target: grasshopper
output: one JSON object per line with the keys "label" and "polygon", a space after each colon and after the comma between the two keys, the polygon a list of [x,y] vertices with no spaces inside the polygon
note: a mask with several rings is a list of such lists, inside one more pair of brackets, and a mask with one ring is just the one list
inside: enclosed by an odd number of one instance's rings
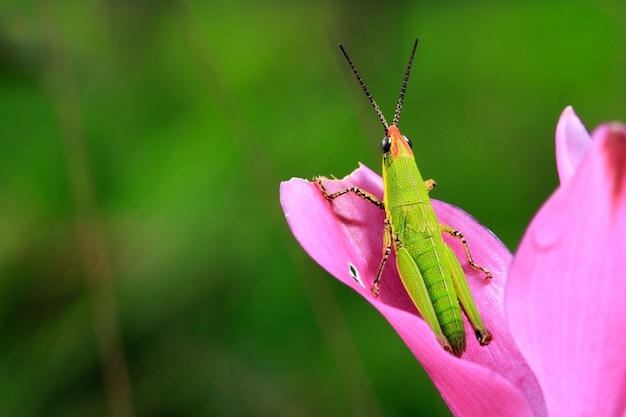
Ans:
{"label": "grasshopper", "polygon": [[438,341],[446,351],[460,358],[466,347],[466,338],[461,310],[461,305],[474,331],[479,343],[484,346],[491,342],[493,336],[483,323],[471,294],[464,272],[454,252],[443,240],[442,232],[461,240],[469,265],[473,268],[483,272],[488,280],[493,277],[490,271],[474,262],[464,236],[452,227],[439,223],[429,198],[429,193],[436,185],[433,180],[424,181],[415,162],[411,141],[399,132],[398,123],[418,40],[416,39],[407,66],[392,124],[390,127],[385,118],[342,45],[338,45],[384,127],[385,133],[381,146],[383,155],[382,168],[384,196],[382,201],[369,192],[356,187],[347,188],[331,193],[327,191],[320,176],[314,179],[324,196],[331,201],[340,196],[351,193],[385,210],[383,246],[383,255],[371,291],[375,298],[379,294],[381,276],[393,246],[396,256],[396,266],[405,289],[423,318],[433,330]]}

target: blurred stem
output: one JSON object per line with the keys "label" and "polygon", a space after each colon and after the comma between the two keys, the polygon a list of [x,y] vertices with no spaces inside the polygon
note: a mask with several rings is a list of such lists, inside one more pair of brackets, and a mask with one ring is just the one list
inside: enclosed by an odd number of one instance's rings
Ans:
{"label": "blurred stem", "polygon": [[[287,230],[282,212],[278,208],[276,191],[281,180],[273,166],[261,139],[242,112],[245,106],[239,103],[229,80],[217,66],[222,61],[211,53],[211,45],[206,41],[208,37],[200,30],[191,13],[186,9],[190,6],[183,0],[179,10],[180,29],[189,47],[191,55],[204,76],[205,84],[209,92],[215,96],[222,105],[222,117],[231,128],[231,137],[245,159],[244,164],[247,168],[250,181],[259,192],[258,199],[265,204],[269,215],[278,230]],[[296,254],[291,250],[291,260],[300,272],[298,275],[324,335],[334,357],[355,416],[381,416],[380,408],[353,341],[343,314],[327,280],[312,279],[302,262],[298,262]],[[284,239],[293,241],[291,235]]]}
{"label": "blurred stem", "polygon": [[[376,398],[375,392],[370,383],[359,355],[344,315],[330,285],[330,279],[317,279],[320,273],[312,274],[304,261],[295,262],[296,266],[308,299],[315,312],[316,318],[340,370],[342,380],[350,398],[355,416],[366,416],[371,417],[382,416],[382,412]],[[302,258],[302,251],[297,255],[293,249],[290,253],[291,260]]]}
{"label": "blurred stem", "polygon": [[51,77],[48,81],[52,98],[57,115],[69,181],[75,207],[75,225],[81,258],[87,287],[91,300],[95,336],[103,374],[110,415],[118,417],[134,417],[130,380],[122,342],[110,262],[105,240],[103,221],[98,205],[85,141],[77,82],[69,54],[61,30],[56,2],[49,0],[40,0],[40,5],[49,45],[49,70]]}

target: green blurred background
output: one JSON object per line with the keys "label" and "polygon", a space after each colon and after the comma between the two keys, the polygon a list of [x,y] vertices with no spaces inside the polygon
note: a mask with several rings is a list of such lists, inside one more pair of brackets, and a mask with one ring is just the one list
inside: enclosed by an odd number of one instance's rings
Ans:
{"label": "green blurred background", "polygon": [[330,277],[305,254],[290,234],[279,204],[278,183],[292,177],[345,176],[361,161],[379,171],[382,129],[335,44],[343,42],[387,117],[392,114],[413,39],[421,37],[401,123],[403,132],[412,138],[423,175],[439,182],[433,196],[460,206],[485,223],[514,251],[532,215],[557,185],[554,157],[554,129],[561,111],[571,104],[590,129],[605,120],[626,120],[626,5],[620,0],[386,2],[210,1],[5,1],[0,5],[0,416],[365,416],[448,415],[449,411],[415,359],[389,325],[362,299]]}

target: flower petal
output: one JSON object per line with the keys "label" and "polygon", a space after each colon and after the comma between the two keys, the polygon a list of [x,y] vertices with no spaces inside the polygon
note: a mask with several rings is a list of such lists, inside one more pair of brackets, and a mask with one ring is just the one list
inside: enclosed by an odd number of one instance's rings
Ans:
{"label": "flower petal", "polygon": [[[431,329],[422,319],[407,294],[394,267],[393,254],[383,273],[379,298],[374,298],[369,291],[382,257],[384,211],[354,195],[349,194],[330,202],[324,198],[316,184],[298,178],[281,184],[281,202],[288,222],[296,238],[308,254],[331,274],[363,296],[386,317],[425,368],[455,415],[487,416],[506,407],[505,415],[546,415],[538,384],[513,342],[504,317],[503,295],[511,254],[495,236],[464,211],[442,202],[431,200],[440,221],[464,233],[468,241],[475,261],[491,269],[494,275],[493,281],[486,281],[483,274],[468,267],[462,246],[458,240],[444,236],[461,261],[478,308],[487,326],[494,335],[494,341],[487,347],[480,347],[472,337],[473,331],[466,321],[466,331],[469,336],[467,350],[462,359],[455,358],[440,347]],[[325,183],[330,192],[351,186],[357,186],[381,198],[383,193],[381,178],[362,164],[355,172],[341,180],[326,180]]]}
{"label": "flower petal", "polygon": [[535,216],[522,241],[512,267],[506,294],[506,305],[513,335],[541,385],[550,416],[623,416],[626,409],[626,305],[626,277],[623,264],[626,249],[626,126],[606,124],[594,131],[591,148],[575,173],[561,185]]}
{"label": "flower petal", "polygon": [[587,152],[591,143],[591,139],[585,127],[576,114],[571,106],[567,106],[562,113],[558,122],[556,132],[556,150],[557,168],[561,184],[566,183],[573,175],[578,166]]}

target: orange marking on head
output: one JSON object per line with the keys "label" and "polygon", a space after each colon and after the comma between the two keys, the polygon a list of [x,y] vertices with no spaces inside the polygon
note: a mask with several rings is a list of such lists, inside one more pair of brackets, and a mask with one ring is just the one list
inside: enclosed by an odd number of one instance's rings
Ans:
{"label": "orange marking on head", "polygon": [[397,126],[393,125],[388,128],[387,135],[391,140],[391,145],[390,152],[393,158],[395,159],[402,156],[408,156],[412,157],[413,155],[411,148],[400,132]]}

